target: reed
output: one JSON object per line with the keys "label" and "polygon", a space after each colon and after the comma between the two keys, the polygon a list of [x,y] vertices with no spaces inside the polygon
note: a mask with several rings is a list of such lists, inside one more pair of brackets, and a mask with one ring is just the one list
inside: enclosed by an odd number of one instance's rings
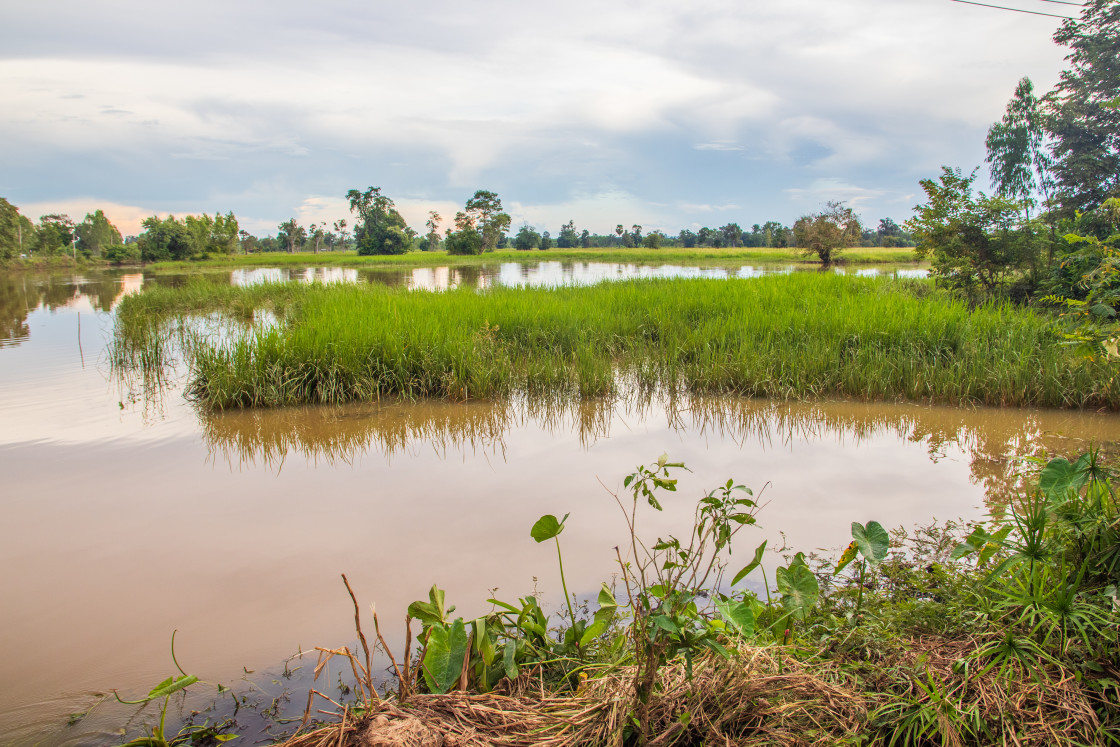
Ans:
{"label": "reed", "polygon": [[194,338],[188,395],[211,409],[378,400],[385,397],[470,399],[542,394],[583,398],[616,394],[620,389],[739,395],[785,399],[831,396],[1009,406],[1118,408],[1120,397],[1102,366],[1075,359],[1054,331],[1047,315],[997,302],[977,308],[933,290],[928,282],[809,274],[795,274],[738,280],[683,279],[609,283],[579,288],[463,290],[440,293],[412,292],[371,286],[278,284],[241,288],[189,286],[143,293],[123,300],[119,313],[121,330],[138,329],[176,314],[222,312],[248,318],[264,307],[276,313],[282,323],[231,336]]}

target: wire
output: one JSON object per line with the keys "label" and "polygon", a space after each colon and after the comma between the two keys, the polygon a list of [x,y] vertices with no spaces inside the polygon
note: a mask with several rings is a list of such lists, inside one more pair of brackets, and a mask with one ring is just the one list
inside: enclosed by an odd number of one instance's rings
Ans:
{"label": "wire", "polygon": [[977,2],[970,0],[953,0],[951,1],[967,4],[1017,12],[1063,19],[1066,20],[1074,20],[1073,18],[1066,16],[1014,8]]}
{"label": "wire", "polygon": [[1079,7],[1086,7],[1083,3],[1070,2],[1067,0],[1039,0],[1043,2],[1048,2],[1058,4],[1069,5]]}

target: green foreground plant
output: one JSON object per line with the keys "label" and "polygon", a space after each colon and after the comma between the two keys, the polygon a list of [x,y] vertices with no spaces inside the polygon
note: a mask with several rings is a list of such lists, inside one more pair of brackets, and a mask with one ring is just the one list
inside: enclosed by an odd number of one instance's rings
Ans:
{"label": "green foreground plant", "polygon": [[[852,542],[837,561],[797,552],[776,568],[776,589],[766,579],[766,541],[727,583],[726,576],[736,533],[756,524],[757,498],[732,479],[700,497],[688,534],[646,541],[640,530],[646,511],[659,512],[685,466],[663,457],[628,474],[614,498],[625,518],[629,546],[615,551],[625,598],[603,583],[594,609],[565,593],[564,614],[551,616],[532,595],[512,604],[491,598],[494,611],[470,621],[454,616],[438,586],[409,607],[406,623],[421,621],[418,651],[399,665],[376,630],[399,681],[395,697],[374,691],[368,665],[350,654],[357,679],[371,684],[330,737],[341,739],[361,715],[424,713],[436,729],[472,729],[511,744],[697,744],[734,737],[739,744],[985,745],[990,744],[1115,744],[1120,722],[1120,523],[1112,472],[1095,449],[1073,460],[1035,461],[1035,486],[987,526],[954,524],[891,532],[875,521],[851,523]],[[534,541],[556,540],[568,520],[545,514],[532,528]],[[734,588],[759,569],[764,577],[763,593]],[[746,679],[750,661],[764,666],[757,685]],[[750,686],[754,701],[719,696]],[[764,708],[775,724],[757,720],[755,708]],[[520,703],[498,727],[493,718]],[[524,700],[538,682],[541,700]],[[492,721],[471,720],[482,706]]]}

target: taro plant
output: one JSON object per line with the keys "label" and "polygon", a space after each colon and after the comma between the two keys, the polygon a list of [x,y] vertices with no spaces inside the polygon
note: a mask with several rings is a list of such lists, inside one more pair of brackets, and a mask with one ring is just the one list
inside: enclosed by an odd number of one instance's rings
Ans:
{"label": "taro plant", "polygon": [[851,527],[852,541],[841,556],[834,573],[839,574],[852,562],[859,559],[859,571],[856,608],[854,613],[857,618],[861,614],[866,572],[868,565],[877,566],[885,560],[890,546],[890,536],[878,521],[869,521],[866,526],[857,522],[852,522]]}

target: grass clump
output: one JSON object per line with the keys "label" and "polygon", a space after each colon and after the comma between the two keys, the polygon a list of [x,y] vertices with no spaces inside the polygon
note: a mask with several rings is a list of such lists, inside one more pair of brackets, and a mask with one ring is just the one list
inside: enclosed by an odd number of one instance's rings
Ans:
{"label": "grass clump", "polygon": [[731,394],[782,399],[839,396],[990,405],[1117,408],[1120,399],[1103,364],[1075,360],[1052,330],[1048,316],[1000,302],[976,308],[932,289],[927,281],[795,274],[736,280],[681,279],[637,281],[552,289],[503,288],[426,293],[368,286],[279,284],[237,288],[192,284],[182,289],[157,289],[126,298],[120,303],[118,337],[144,341],[143,330],[171,315],[220,311],[243,319],[264,308],[274,311],[281,322],[238,335],[197,338],[190,346],[191,377],[188,395],[214,409],[377,400],[384,397],[471,399],[521,394],[581,398],[614,394],[621,388]]}

